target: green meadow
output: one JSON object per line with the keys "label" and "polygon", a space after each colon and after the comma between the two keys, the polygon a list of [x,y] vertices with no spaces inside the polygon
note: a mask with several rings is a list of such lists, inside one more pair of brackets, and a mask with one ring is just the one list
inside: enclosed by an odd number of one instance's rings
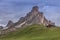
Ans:
{"label": "green meadow", "polygon": [[25,27],[21,29],[16,30],[18,31],[7,33],[6,35],[0,36],[0,40],[60,40],[60,28],[58,27],[54,27],[48,28],[42,25],[37,24],[33,24],[35,25],[32,25]]}

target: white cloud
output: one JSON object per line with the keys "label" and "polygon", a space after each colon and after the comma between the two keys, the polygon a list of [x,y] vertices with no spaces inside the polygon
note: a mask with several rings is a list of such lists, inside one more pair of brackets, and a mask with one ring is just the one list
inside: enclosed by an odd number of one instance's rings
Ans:
{"label": "white cloud", "polygon": [[7,25],[1,24],[0,25],[1,26],[5,27]]}

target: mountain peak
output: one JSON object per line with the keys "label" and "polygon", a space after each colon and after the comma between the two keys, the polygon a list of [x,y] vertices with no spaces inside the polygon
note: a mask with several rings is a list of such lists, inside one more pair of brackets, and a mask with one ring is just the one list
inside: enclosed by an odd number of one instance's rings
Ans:
{"label": "mountain peak", "polygon": [[38,11],[39,7],[38,6],[34,6],[32,9],[32,11]]}
{"label": "mountain peak", "polygon": [[43,13],[44,12],[39,12],[39,7],[38,6],[34,6],[31,11],[32,12],[30,12],[24,17],[22,17],[18,20],[20,21],[18,21],[15,23],[14,23],[11,21],[9,21],[7,26],[9,27],[13,26],[11,27],[15,26],[16,28],[19,27],[26,26],[26,25],[39,24],[47,25],[50,24],[54,24],[52,22],[48,22],[50,21],[46,19]]}
{"label": "mountain peak", "polygon": [[[54,23],[51,21],[50,21],[47,19],[46,18],[43,13],[44,12],[39,12],[39,7],[38,6],[34,6],[31,11],[32,12],[30,12],[24,17],[22,17],[18,20],[20,21],[18,21],[15,23],[14,23],[10,20],[7,25],[6,27],[8,28],[5,30],[3,30],[5,31],[1,33],[5,33],[17,30],[19,28],[25,27],[29,25],[36,24],[40,24],[40,25],[44,24],[42,25],[49,27],[47,26],[55,25],[55,23]],[[2,28],[1,26],[0,30]]]}
{"label": "mountain peak", "polygon": [[14,24],[10,19],[6,27],[9,27]]}
{"label": "mountain peak", "polygon": [[[39,12],[39,7],[37,6],[33,6],[31,12],[30,12],[24,17],[23,18],[21,17],[17,24],[22,24],[23,23],[25,25],[38,24],[48,25],[50,23],[52,24],[53,23],[48,21],[50,20],[46,19],[43,12]],[[22,19],[21,20],[21,18],[22,18]]]}

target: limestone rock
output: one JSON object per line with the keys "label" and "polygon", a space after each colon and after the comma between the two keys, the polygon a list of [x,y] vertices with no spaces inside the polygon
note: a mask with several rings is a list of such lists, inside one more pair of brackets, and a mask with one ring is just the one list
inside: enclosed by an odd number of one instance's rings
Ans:
{"label": "limestone rock", "polygon": [[14,24],[10,19],[6,27],[11,28]]}
{"label": "limestone rock", "polygon": [[25,17],[21,17],[20,19],[16,24],[20,25],[21,26],[20,24],[25,23],[22,25],[28,25],[35,24],[39,24],[48,25],[49,23],[54,24],[52,22],[48,22],[50,21],[46,19],[42,11],[41,13],[39,10],[39,7],[38,6],[34,6],[30,12],[28,13],[27,14]]}
{"label": "limestone rock", "polygon": [[[50,26],[51,25],[55,25],[55,23],[54,23],[51,21],[50,21],[47,19],[46,18],[44,15],[44,13],[39,11],[39,7],[38,6],[34,6],[30,12],[28,13],[27,14],[25,17],[21,17],[16,23],[14,23],[10,20],[7,25],[6,27],[8,27],[8,28],[0,32],[1,35],[1,33],[4,34],[12,31],[16,31],[17,28],[21,28],[26,26],[29,25],[36,24],[40,24],[41,25],[42,24],[46,26],[49,25]],[[1,28],[2,28],[2,27],[1,26]]]}

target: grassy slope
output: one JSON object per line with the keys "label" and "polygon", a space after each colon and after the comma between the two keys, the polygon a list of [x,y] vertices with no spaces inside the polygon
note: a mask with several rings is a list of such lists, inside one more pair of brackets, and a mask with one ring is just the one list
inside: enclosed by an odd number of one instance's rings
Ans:
{"label": "grassy slope", "polygon": [[47,28],[41,25],[30,25],[32,26],[27,26],[27,27],[20,30],[16,32],[12,32],[4,36],[6,37],[2,38],[0,36],[0,40],[60,40],[60,28],[54,27],[56,28]]}

